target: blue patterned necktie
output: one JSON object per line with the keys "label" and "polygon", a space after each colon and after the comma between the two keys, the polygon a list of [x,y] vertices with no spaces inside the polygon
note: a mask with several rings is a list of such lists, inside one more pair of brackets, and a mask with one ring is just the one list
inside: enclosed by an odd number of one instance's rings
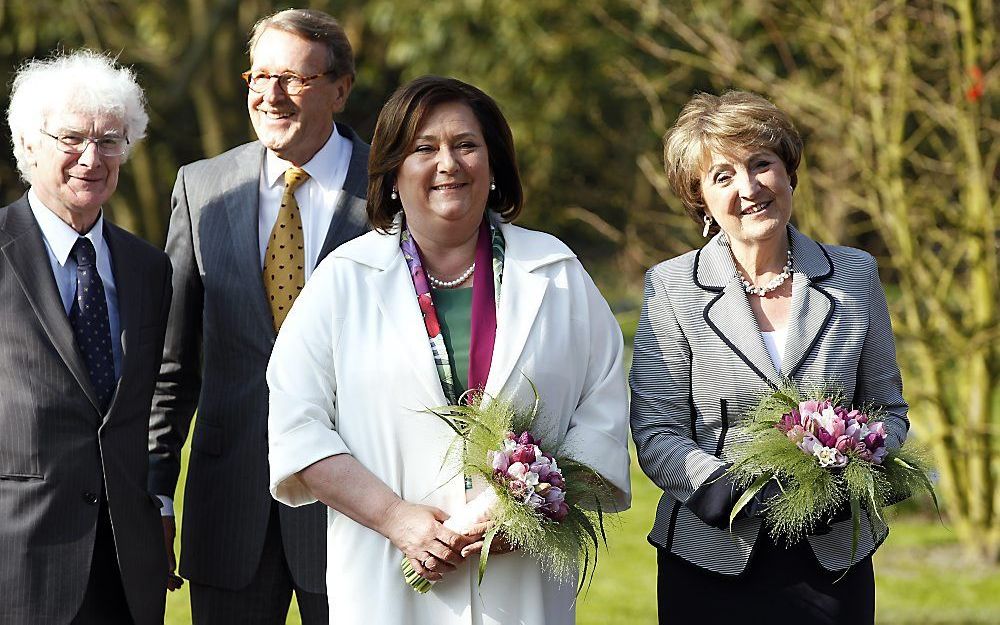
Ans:
{"label": "blue patterned necktie", "polygon": [[96,265],[96,253],[92,242],[85,237],[79,237],[71,252],[77,263],[77,290],[69,316],[77,344],[83,357],[102,412],[107,410],[117,382],[114,367],[109,317],[104,287]]}

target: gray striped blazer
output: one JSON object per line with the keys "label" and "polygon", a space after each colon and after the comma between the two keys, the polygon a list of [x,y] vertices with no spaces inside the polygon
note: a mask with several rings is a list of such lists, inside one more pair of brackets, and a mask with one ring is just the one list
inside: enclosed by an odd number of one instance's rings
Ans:
{"label": "gray striped blazer", "polygon": [[[909,426],[888,311],[875,260],[867,253],[851,248],[821,245],[788,225],[793,261],[792,300],[782,372],[776,371],[765,346],[724,237],[718,234],[704,247],[656,265],[646,273],[644,303],[636,335],[630,380],[632,389],[631,426],[642,470],[663,490],[649,542],[700,567],[728,576],[744,572],[761,529],[760,518],[740,518],[730,531],[710,527],[683,504],[711,474],[723,466],[730,427],[785,376],[800,384],[836,381],[855,405],[872,402],[886,412],[887,446],[900,447]],[[849,520],[833,524],[832,532],[807,538],[814,554],[825,570],[839,570],[849,565],[852,533]],[[889,533],[886,525],[865,516],[855,562],[869,556]]]}

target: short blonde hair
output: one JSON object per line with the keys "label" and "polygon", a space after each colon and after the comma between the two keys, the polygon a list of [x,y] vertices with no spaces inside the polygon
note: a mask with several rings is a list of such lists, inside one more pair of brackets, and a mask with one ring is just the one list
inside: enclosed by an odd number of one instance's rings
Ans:
{"label": "short blonde hair", "polygon": [[[783,161],[793,187],[797,184],[797,171],[802,155],[802,140],[789,116],[761,95],[745,91],[729,91],[720,96],[699,92],[684,106],[676,122],[664,135],[664,166],[666,175],[675,194],[681,199],[688,214],[700,225],[705,215],[705,206],[701,191],[701,179],[711,152],[731,155],[764,149],[772,151]],[[718,231],[718,226],[714,223],[711,229],[713,233]]]}

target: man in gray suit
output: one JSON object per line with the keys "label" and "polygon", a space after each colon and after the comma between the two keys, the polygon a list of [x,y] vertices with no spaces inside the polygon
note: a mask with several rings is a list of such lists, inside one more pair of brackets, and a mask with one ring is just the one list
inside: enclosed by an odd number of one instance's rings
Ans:
{"label": "man in gray suit", "polygon": [[[174,298],[157,390],[153,402],[150,446],[153,493],[172,498],[180,470],[180,451],[197,407],[184,501],[180,573],[190,581],[194,623],[284,623],[293,590],[305,624],[329,622],[325,589],[326,509],[322,504],[293,509],[276,503],[269,495],[266,431],[269,404],[265,371],[279,326],[311,270],[334,248],[367,230],[365,207],[368,148],[348,126],[334,122],[334,115],[343,110],[354,80],[353,53],[344,31],[333,18],[315,10],[285,10],[257,22],[250,41],[251,68],[246,74],[249,114],[259,140],[180,169],[174,189],[167,250],[174,265]],[[174,517],[164,516],[164,530],[172,553]]]}
{"label": "man in gray suit", "polygon": [[0,625],[128,624],[163,624],[167,568],[156,497],[147,492],[147,451],[148,411],[162,349],[171,293],[170,265],[165,254],[110,223],[101,209],[116,189],[120,166],[144,134],[147,123],[143,94],[131,71],[94,52],[81,51],[26,63],[15,77],[8,116],[17,167],[30,188],[24,196],[0,210],[0,571]]}

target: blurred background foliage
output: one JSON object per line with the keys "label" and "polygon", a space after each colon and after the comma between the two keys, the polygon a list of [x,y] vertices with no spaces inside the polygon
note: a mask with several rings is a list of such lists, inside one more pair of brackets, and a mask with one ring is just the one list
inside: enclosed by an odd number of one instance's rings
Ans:
{"label": "blurred background foliage", "polygon": [[[356,49],[358,78],[343,120],[370,138],[381,103],[403,81],[425,73],[452,75],[476,84],[498,100],[513,126],[528,202],[522,221],[565,238],[595,274],[626,327],[634,323],[643,269],[699,244],[699,227],[684,216],[662,175],[660,138],[692,92],[738,88],[759,91],[791,114],[807,143],[792,220],[820,241],[863,247],[879,257],[891,305],[915,436],[933,452],[946,517],[969,557],[994,564],[1000,557],[1000,358],[998,223],[1000,202],[1000,8],[991,0],[442,0],[304,0],[299,5],[325,10],[341,19]],[[135,152],[107,209],[117,222],[157,244],[164,240],[174,174],[179,165],[216,154],[253,138],[239,73],[248,67],[245,36],[256,19],[289,4],[267,0],[0,0],[0,61],[6,83],[23,59],[81,46],[110,51],[137,70],[148,95],[151,120],[148,138]],[[6,204],[24,192],[8,149],[0,163],[0,195]]]}

